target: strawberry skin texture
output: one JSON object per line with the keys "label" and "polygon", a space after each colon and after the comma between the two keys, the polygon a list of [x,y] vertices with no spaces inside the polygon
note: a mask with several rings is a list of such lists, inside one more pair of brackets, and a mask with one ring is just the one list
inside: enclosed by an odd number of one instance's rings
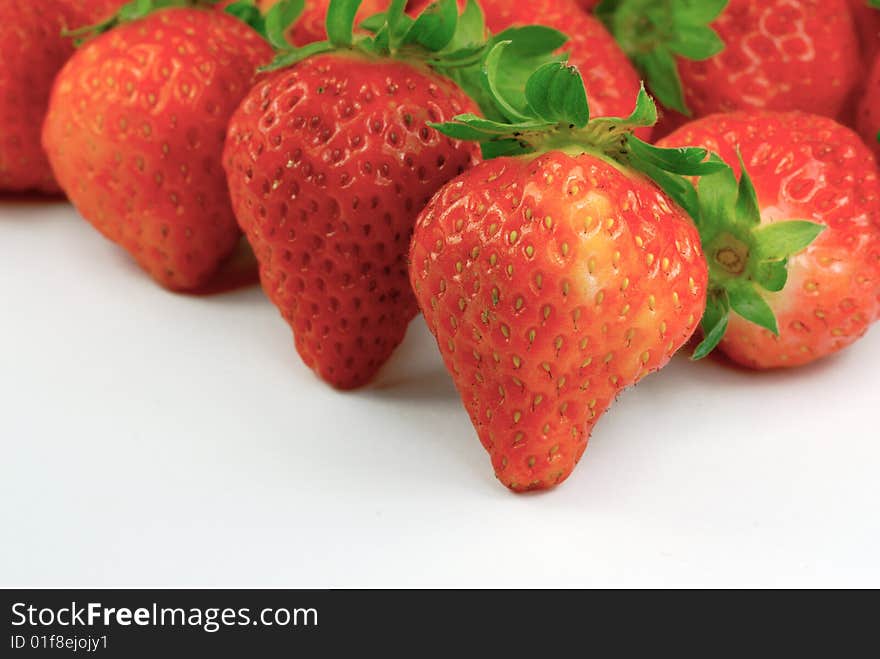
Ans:
{"label": "strawberry skin texture", "polygon": [[367,384],[401,341],[418,308],[408,282],[406,257],[415,219],[432,195],[443,185],[476,162],[479,147],[446,138],[426,124],[476,110],[471,101],[451,83],[424,69],[393,60],[371,59],[358,55],[329,54],[312,57],[256,85],[231,120],[224,159],[235,213],[257,256],[263,288],[292,328],[300,357],[323,379],[338,389],[351,389]]}
{"label": "strawberry skin texture", "polygon": [[880,133],[880,57],[878,57],[865,81],[865,86],[857,110],[855,126],[865,143],[871,148],[876,157],[880,157],[880,142],[878,142],[878,133]]}
{"label": "strawberry skin texture", "polygon": [[123,5],[127,4],[128,0],[61,0],[61,2],[72,10],[77,16],[77,20],[74,27],[79,27],[94,24],[110,16],[120,9]]}
{"label": "strawberry skin texture", "polygon": [[40,143],[40,128],[48,103],[52,83],[56,74],[73,52],[71,40],[61,37],[61,30],[75,26],[79,16],[58,0],[4,0],[0,5],[0,190],[15,191],[33,190],[48,193],[60,192]]}
{"label": "strawberry skin texture", "polygon": [[713,150],[739,173],[738,148],[755,186],[763,223],[803,218],[829,226],[805,251],[789,260],[789,279],[784,291],[764,295],[776,315],[781,336],[777,337],[733,313],[720,349],[737,364],[756,369],[800,366],[844,348],[860,338],[880,314],[880,198],[878,194],[878,171],[874,158],[853,132],[828,118],[800,113],[738,113],[706,117],[689,124],[657,143],[667,147],[697,145]]}
{"label": "strawberry skin texture", "polygon": [[849,0],[850,7],[855,24],[858,31],[864,65],[869,68],[880,51],[880,10],[867,5],[868,0]]}
{"label": "strawberry skin texture", "polygon": [[619,392],[665,364],[693,333],[704,310],[708,269],[694,224],[651,182],[595,156],[551,152],[535,157],[501,158],[478,165],[441,190],[419,217],[411,250],[411,282],[423,312],[499,480],[513,491],[550,488],[566,479],[582,455],[592,429]]}
{"label": "strawberry skin texture", "polygon": [[[584,12],[574,0],[535,0],[531,2],[512,2],[508,0],[482,0],[480,4],[485,14],[487,26],[491,32],[498,33],[510,27],[534,24],[540,24],[560,31],[570,38],[561,50],[569,53],[569,64],[576,66],[582,75],[589,100],[591,117],[611,116],[626,117],[631,113],[640,87],[640,76],[604,25],[596,18]],[[645,140],[651,139],[651,127],[637,129],[636,135]],[[430,3],[426,1],[415,7],[422,8]],[[463,9],[464,1],[460,0],[459,4]]]}
{"label": "strawberry skin texture", "polygon": [[728,6],[712,25],[725,44],[725,51],[703,62],[679,58],[678,66],[687,104],[696,117],[739,110],[805,111],[830,117],[838,116],[857,82],[861,70],[858,40],[846,0],[730,0]]}
{"label": "strawberry skin texture", "polygon": [[251,85],[256,67],[272,59],[272,51],[259,35],[237,19],[219,12],[194,9],[169,9],[155,13],[140,21],[120,26],[84,45],[68,62],[56,80],[43,133],[43,143],[59,183],[82,215],[110,240],[124,247],[157,282],[172,290],[192,291],[206,284],[225,257],[233,251],[240,235],[228,196],[221,160],[228,119]]}

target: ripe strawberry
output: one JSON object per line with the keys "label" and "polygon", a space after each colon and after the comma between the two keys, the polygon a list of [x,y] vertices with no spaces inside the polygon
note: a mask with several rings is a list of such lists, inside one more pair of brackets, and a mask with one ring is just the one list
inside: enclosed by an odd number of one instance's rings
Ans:
{"label": "ripe strawberry", "polygon": [[[486,24],[493,33],[499,33],[511,27],[537,23],[556,29],[568,36],[569,40],[561,50],[569,54],[568,64],[578,67],[584,79],[593,116],[621,116],[629,111],[640,87],[639,75],[608,31],[598,19],[581,11],[574,0],[536,0],[529,3],[504,0],[481,0],[480,5],[485,13]],[[650,139],[651,127],[641,127],[637,133],[641,139]],[[428,4],[427,0],[422,0],[421,6]],[[460,0],[460,6],[464,6],[464,0]]]}
{"label": "ripe strawberry", "polygon": [[131,23],[124,23],[82,46],[61,71],[55,84],[43,132],[43,142],[58,181],[78,210],[107,238],[122,245],[158,283],[175,290],[194,290],[205,284],[235,247],[240,233],[234,218],[222,172],[221,158],[228,118],[251,84],[257,66],[271,59],[271,47],[255,32],[241,21],[220,12],[172,7]]}
{"label": "ripe strawberry", "polygon": [[578,3],[581,8],[586,11],[591,12],[595,9],[598,4],[599,4],[600,0],[578,0]]}
{"label": "ripe strawberry", "polygon": [[707,0],[699,2],[672,0],[672,9],[654,0],[607,0],[597,9],[625,50],[646,75],[651,89],[666,107],[675,111],[663,122],[669,129],[686,121],[681,113],[702,117],[712,113],[740,110],[803,110],[831,117],[840,115],[860,73],[858,42],[846,0]]}
{"label": "ripe strawberry", "polygon": [[707,268],[697,231],[685,212],[636,167],[654,172],[661,181],[666,169],[701,174],[704,151],[661,152],[627,135],[638,125],[651,124],[657,115],[647,95],[640,94],[636,112],[628,119],[590,119],[582,82],[575,70],[551,63],[539,69],[527,83],[527,106],[516,108],[521,122],[505,124],[464,116],[440,128],[450,136],[486,140],[502,153],[527,153],[483,162],[441,189],[419,217],[412,243],[410,277],[420,306],[500,481],[515,491],[553,487],[568,477],[585,448],[593,427],[621,390],[665,365],[696,329],[705,304]]}
{"label": "ripe strawberry", "polygon": [[129,0],[61,0],[61,2],[75,12],[77,19],[71,27],[76,28],[93,24],[107,18],[117,12],[121,7],[129,2]]}
{"label": "ripe strawberry", "polygon": [[705,250],[710,262],[710,299],[704,326],[708,339],[702,354],[720,339],[720,349],[735,362],[755,369],[800,366],[846,347],[858,339],[880,315],[880,197],[878,193],[878,170],[873,157],[853,132],[828,118],[800,113],[747,113],[711,116],[692,122],[659,142],[666,147],[697,144],[715,152],[736,170],[740,170],[738,151],[755,187],[743,175],[738,196],[732,172],[726,181],[710,181],[724,174],[704,178],[700,185],[712,183],[711,194],[700,188],[700,208],[692,212],[704,220],[700,225]]}
{"label": "ripe strawberry", "polygon": [[[445,4],[446,13],[430,11],[414,21],[403,13],[403,2],[395,2],[378,34],[395,35],[391,40],[364,38],[353,40],[351,18],[344,15],[344,2],[330,4],[327,26],[333,41],[311,47],[306,53],[318,53],[276,72],[253,88],[231,120],[224,160],[235,213],[257,255],[264,290],[293,329],[297,349],[304,362],[335,388],[351,389],[369,382],[403,337],[418,308],[408,283],[406,257],[415,217],[438,188],[478,160],[477,146],[440,136],[428,123],[445,121],[476,106],[459,88],[421,63],[429,60],[434,67],[454,66],[460,55],[480,52],[485,27],[471,15],[458,17],[454,2]],[[280,56],[283,63],[298,61],[301,50]]]}
{"label": "ripe strawberry", "polygon": [[863,64],[869,69],[880,51],[880,3],[876,0],[849,0],[850,7],[855,25],[858,31],[859,41],[861,47]]}
{"label": "ripe strawberry", "polygon": [[864,142],[872,149],[876,157],[880,157],[880,117],[880,57],[878,57],[866,78],[860,101],[857,106],[856,113],[855,125]]}
{"label": "ripe strawberry", "polygon": [[41,119],[45,114],[52,82],[57,72],[74,51],[71,40],[62,36],[62,31],[74,26],[79,21],[79,15],[59,0],[4,0],[0,5],[0,190],[35,190],[51,193],[60,192],[40,144]]}

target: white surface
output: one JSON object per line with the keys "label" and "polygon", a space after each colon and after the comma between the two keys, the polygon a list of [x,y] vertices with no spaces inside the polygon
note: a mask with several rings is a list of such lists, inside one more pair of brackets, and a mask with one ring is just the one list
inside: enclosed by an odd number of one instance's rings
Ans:
{"label": "white surface", "polygon": [[288,328],[257,288],[212,298],[190,298],[161,291],[62,203],[46,206],[3,203],[0,214],[0,585],[233,585],[309,587],[428,586],[880,586],[880,434],[877,427],[880,330],[835,359],[796,372],[753,375],[713,363],[691,364],[684,356],[621,397],[599,424],[582,462],[567,483],[549,494],[514,496],[498,483],[421,320],[414,322],[406,341],[373,388],[354,394],[338,394],[319,382],[297,359]]}

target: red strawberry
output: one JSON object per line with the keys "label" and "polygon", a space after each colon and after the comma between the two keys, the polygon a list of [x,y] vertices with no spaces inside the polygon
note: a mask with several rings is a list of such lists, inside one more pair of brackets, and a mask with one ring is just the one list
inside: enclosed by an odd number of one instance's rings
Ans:
{"label": "red strawberry", "polygon": [[869,68],[880,51],[880,12],[877,5],[872,5],[870,0],[849,0],[850,7],[859,36],[862,53],[862,62]]}
{"label": "red strawberry", "polygon": [[857,107],[855,125],[863,140],[873,151],[876,157],[880,157],[880,107],[880,57],[878,57],[870,71],[865,83],[861,98]]}
{"label": "red strawberry", "polygon": [[600,0],[577,0],[579,5],[584,11],[592,12],[600,2]]}
{"label": "red strawberry", "polygon": [[[511,27],[537,23],[559,30],[570,38],[562,49],[569,54],[568,64],[578,67],[584,79],[593,116],[619,116],[628,113],[640,87],[639,75],[608,31],[599,20],[583,12],[574,0],[537,0],[528,3],[505,0],[481,0],[480,4],[485,13],[487,27],[495,34]],[[651,132],[651,127],[641,127],[637,134],[643,139],[649,139]],[[460,0],[459,4],[464,6],[464,0]]]}
{"label": "red strawberry", "polygon": [[[392,58],[378,45],[370,53],[328,43],[326,52],[276,72],[253,88],[231,120],[224,160],[236,215],[257,255],[264,289],[293,329],[297,348],[304,362],[334,387],[348,389],[368,383],[402,339],[418,308],[408,284],[406,257],[415,217],[440,186],[473,164],[479,154],[475,146],[440,136],[427,122],[443,121],[475,107],[459,88],[418,62],[419,58],[435,59],[434,54],[411,42],[407,47],[408,61]],[[327,24],[341,19],[332,10]]]}
{"label": "red strawberry", "polygon": [[[857,37],[846,0],[709,0],[686,4],[677,14],[650,0],[622,0],[618,10],[602,15],[625,50],[645,73],[651,89],[668,109],[683,112],[688,109],[696,118],[713,113],[740,110],[801,110],[832,117],[840,115],[858,79],[860,69]],[[680,113],[664,118],[664,130],[669,130],[686,121]]]}
{"label": "red strawberry", "polygon": [[[484,137],[498,148],[529,154],[483,162],[442,188],[419,217],[412,244],[410,278],[420,306],[500,481],[515,491],[552,487],[568,477],[584,450],[593,427],[620,391],[665,365],[696,329],[705,304],[707,270],[697,231],[685,212],[648,178],[635,170],[637,144],[625,135],[640,123],[652,123],[653,106],[644,94],[631,120],[594,120],[590,124],[582,83],[575,71],[548,64],[529,80],[528,107],[518,108],[524,123],[504,126],[464,117],[440,129],[454,136]],[[694,155],[685,151],[668,154],[643,144],[639,147],[678,170]]]}
{"label": "red strawberry", "polygon": [[235,247],[240,235],[232,210],[222,171],[221,158],[228,118],[251,84],[256,67],[271,58],[271,48],[251,28],[231,16],[215,11],[175,8],[154,13],[139,21],[123,24],[85,44],[61,71],[54,87],[42,139],[58,181],[82,215],[109,239],[120,244],[162,285],[175,290],[193,290],[207,283],[222,261]]}
{"label": "red strawberry", "polygon": [[[759,369],[802,365],[844,348],[857,340],[880,315],[880,197],[878,193],[878,170],[873,157],[853,132],[828,118],[798,113],[751,113],[711,116],[690,123],[658,143],[667,147],[696,144],[712,150],[738,171],[738,150],[755,187],[756,207],[747,213],[731,199],[726,216],[717,190],[703,204],[712,210],[707,213],[703,241],[710,263],[710,308],[707,317],[713,317],[712,302],[729,297],[733,312],[719,347],[738,364]],[[825,229],[805,250],[789,258],[818,233],[806,219]],[[709,334],[717,324],[716,341],[724,330],[715,320],[703,324]],[[786,219],[794,230],[787,238],[779,231]],[[769,314],[769,322],[758,325]]]}
{"label": "red strawberry", "polygon": [[77,15],[77,20],[72,27],[80,27],[93,24],[111,16],[130,0],[61,0],[61,2],[72,10]]}
{"label": "red strawberry", "polygon": [[57,72],[74,51],[71,40],[62,36],[62,31],[72,27],[79,21],[79,16],[59,0],[4,0],[0,5],[0,190],[37,190],[50,193],[60,192],[40,144],[41,119],[45,114],[52,82]]}

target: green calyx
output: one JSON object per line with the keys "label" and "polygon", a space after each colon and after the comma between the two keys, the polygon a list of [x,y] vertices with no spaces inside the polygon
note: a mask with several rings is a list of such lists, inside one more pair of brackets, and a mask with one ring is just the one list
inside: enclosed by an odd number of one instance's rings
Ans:
{"label": "green calyx", "polygon": [[219,0],[132,0],[119,8],[115,14],[96,24],[81,27],[77,29],[64,32],[64,36],[74,38],[74,42],[79,45],[89,39],[106,32],[121,24],[135,21],[143,18],[157,10],[174,7],[185,7],[208,6],[215,4]]}
{"label": "green calyx", "polygon": [[[301,0],[284,0],[267,13],[265,34],[279,52],[275,59],[266,69],[272,70],[289,66],[308,57],[321,53],[345,51],[359,52],[372,56],[422,63],[454,81],[490,116],[496,113],[496,107],[483,83],[481,71],[484,60],[498,42],[511,42],[506,67],[517,77],[509,82],[525,81],[528,72],[543,63],[564,59],[553,54],[568,40],[566,36],[555,30],[541,26],[528,26],[509,29],[497,35],[489,35],[483,13],[476,0],[469,0],[461,13],[456,0],[438,0],[414,18],[406,13],[406,0],[392,0],[387,11],[370,17],[359,25],[360,30],[355,32],[355,19],[362,0],[331,0],[326,17],[328,40],[299,47],[287,43],[283,34],[299,12],[282,9],[286,5],[302,4]],[[270,21],[274,27],[274,36],[270,30]],[[278,20],[273,22],[273,10]]]}
{"label": "green calyx", "polygon": [[705,60],[724,50],[724,43],[710,26],[726,7],[729,0],[604,0],[596,7],[596,14],[603,22],[646,80],[651,92],[665,106],[688,116],[692,114],[686,104],[676,62],[676,55],[693,60]]}
{"label": "green calyx", "polygon": [[510,156],[559,150],[569,152],[589,152],[643,172],[653,179],[676,200],[686,196],[690,184],[680,176],[698,176],[716,172],[725,167],[723,163],[706,159],[708,152],[703,148],[662,149],[646,143],[632,135],[635,129],[654,125],[658,116],[654,102],[643,88],[639,93],[634,111],[627,118],[605,117],[591,119],[589,104],[581,75],[576,68],[555,60],[542,64],[523,80],[515,66],[512,72],[505,52],[513,45],[502,42],[495,45],[486,57],[482,68],[483,84],[493,101],[498,119],[483,118],[472,114],[459,115],[449,122],[434,125],[443,133],[454,138],[480,142],[485,157]]}
{"label": "green calyx", "polygon": [[[762,225],[756,192],[744,165],[741,160],[742,173],[738,183],[732,169],[728,167],[702,178],[697,185],[696,194],[690,197],[685,206],[697,225],[709,267],[709,285],[707,307],[702,322],[704,339],[694,352],[693,359],[700,359],[708,355],[718,344],[726,332],[731,312],[778,335],[779,330],[775,316],[764,295],[783,290],[788,279],[788,260],[811,244],[826,227],[811,221],[794,220]],[[710,160],[721,162],[714,154]]]}
{"label": "green calyx", "polygon": [[869,7],[876,8],[880,9],[880,0],[868,0],[867,4],[868,4]]}

